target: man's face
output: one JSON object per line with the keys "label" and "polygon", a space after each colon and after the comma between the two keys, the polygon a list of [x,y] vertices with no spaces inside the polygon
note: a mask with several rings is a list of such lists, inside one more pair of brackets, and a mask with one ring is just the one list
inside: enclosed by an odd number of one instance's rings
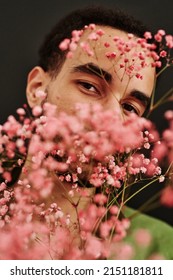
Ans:
{"label": "man's face", "polygon": [[[51,78],[49,74],[42,71],[43,82],[40,81],[32,90],[40,89],[47,92],[47,102],[57,105],[57,110],[60,111],[72,112],[76,103],[85,103],[94,104],[99,103],[106,109],[120,109],[123,115],[126,116],[131,112],[136,112],[140,117],[144,112],[146,108],[154,86],[155,76],[155,69],[150,66],[145,67],[141,72],[143,79],[138,79],[134,76],[129,78],[128,74],[124,74],[124,68],[120,68],[121,57],[119,51],[115,49],[115,45],[112,39],[116,36],[120,37],[124,40],[128,40],[128,34],[122,31],[109,27],[97,27],[100,28],[106,33],[96,41],[91,42],[91,47],[94,51],[94,56],[89,56],[78,46],[72,58],[67,58],[56,78]],[[30,85],[33,81],[32,77],[36,78],[38,73],[31,75],[28,81],[28,96],[30,96],[31,89]],[[106,51],[112,52],[116,52],[116,60],[109,59],[105,56]],[[90,31],[85,31],[80,41],[86,40]],[[134,52],[132,49],[125,57],[130,58]],[[109,42],[110,46],[107,50],[104,46],[104,42]],[[39,67],[37,67],[38,72],[39,72]]]}

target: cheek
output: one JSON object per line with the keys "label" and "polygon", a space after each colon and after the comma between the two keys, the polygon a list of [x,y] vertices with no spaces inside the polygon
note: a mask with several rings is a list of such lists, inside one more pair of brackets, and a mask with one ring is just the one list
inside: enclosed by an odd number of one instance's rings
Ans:
{"label": "cheek", "polygon": [[66,101],[66,100],[69,96],[68,92],[69,93],[71,91],[68,83],[62,78],[63,79],[59,79],[50,83],[49,84],[47,89],[48,93],[48,96],[47,101],[56,105],[57,105],[63,101],[63,100]]}
{"label": "cheek", "polygon": [[79,94],[75,88],[67,82],[64,81],[62,84],[62,82],[58,83],[58,82],[51,85],[49,85],[48,91],[48,95],[47,102],[49,102],[57,106],[57,112],[62,111],[69,113],[73,113],[72,112],[74,109],[75,104],[78,102],[82,102],[82,101]]}

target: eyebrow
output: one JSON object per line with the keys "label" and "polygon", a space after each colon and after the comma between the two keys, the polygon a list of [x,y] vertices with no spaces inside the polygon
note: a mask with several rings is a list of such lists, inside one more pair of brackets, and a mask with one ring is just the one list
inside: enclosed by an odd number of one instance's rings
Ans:
{"label": "eyebrow", "polygon": [[151,99],[143,92],[137,90],[133,90],[130,94],[130,96],[131,96],[140,101],[144,107],[147,107],[149,104]]}
{"label": "eyebrow", "polygon": [[110,73],[103,69],[97,66],[96,64],[92,63],[89,63],[85,64],[79,65],[73,68],[72,70],[73,74],[75,72],[81,72],[86,73],[92,75],[94,75],[100,78],[105,80],[106,82],[111,83],[112,79],[112,75]]}

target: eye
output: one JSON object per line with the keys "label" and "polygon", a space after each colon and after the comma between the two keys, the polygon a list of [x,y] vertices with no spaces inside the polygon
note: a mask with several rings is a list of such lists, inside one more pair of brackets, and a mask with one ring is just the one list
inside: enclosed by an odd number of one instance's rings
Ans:
{"label": "eye", "polygon": [[83,81],[77,81],[77,83],[82,91],[86,93],[93,94],[101,95],[100,91],[96,86],[89,82]]}
{"label": "eye", "polygon": [[138,115],[139,115],[139,113],[137,109],[135,108],[136,107],[129,103],[124,103],[122,104],[121,105],[123,109],[124,110],[128,112],[129,113],[134,113]]}

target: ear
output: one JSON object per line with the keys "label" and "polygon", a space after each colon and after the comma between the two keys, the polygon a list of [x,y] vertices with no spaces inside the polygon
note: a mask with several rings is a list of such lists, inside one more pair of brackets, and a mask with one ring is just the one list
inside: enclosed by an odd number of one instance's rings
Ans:
{"label": "ear", "polygon": [[32,108],[37,105],[40,105],[42,100],[39,97],[36,93],[40,90],[40,91],[44,91],[46,88],[50,79],[49,75],[40,67],[39,66],[35,66],[30,72],[28,76],[26,91],[28,103],[31,108]]}

